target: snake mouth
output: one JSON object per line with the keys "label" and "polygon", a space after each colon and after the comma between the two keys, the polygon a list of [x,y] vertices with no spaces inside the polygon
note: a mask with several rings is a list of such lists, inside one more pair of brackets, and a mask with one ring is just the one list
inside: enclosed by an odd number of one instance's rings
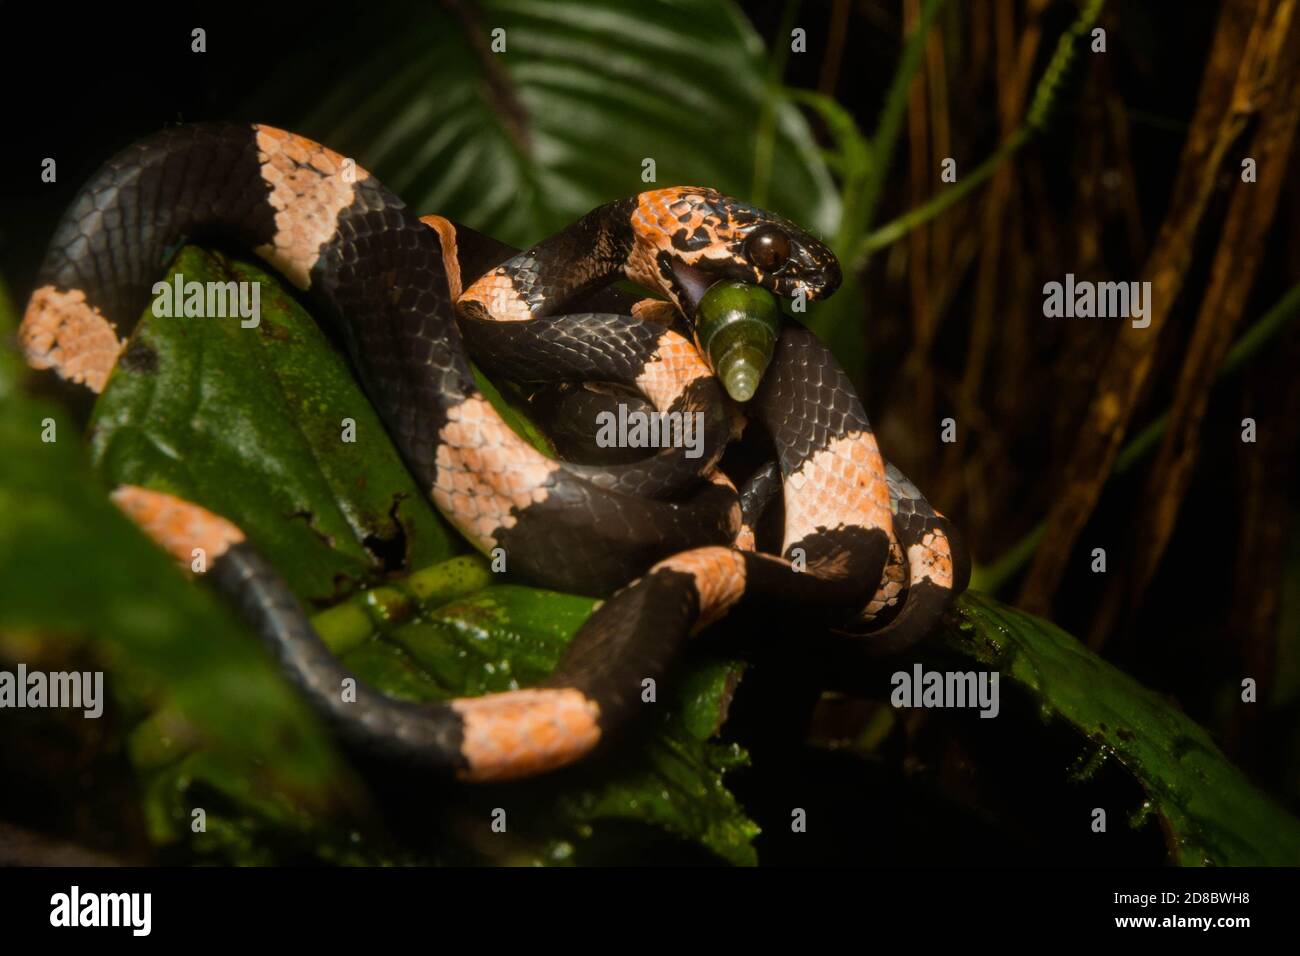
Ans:
{"label": "snake mouth", "polygon": [[700,302],[717,278],[700,269],[685,263],[675,258],[670,264],[677,287],[679,306],[688,319],[694,319]]}

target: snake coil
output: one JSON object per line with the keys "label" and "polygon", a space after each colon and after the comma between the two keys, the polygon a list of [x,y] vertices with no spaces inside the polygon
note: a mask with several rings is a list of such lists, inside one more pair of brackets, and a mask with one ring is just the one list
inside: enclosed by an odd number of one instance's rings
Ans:
{"label": "snake coil", "polygon": [[[479,550],[507,549],[512,568],[539,585],[609,597],[584,624],[544,686],[434,704],[400,702],[360,683],[354,700],[340,692],[348,673],[328,652],[283,580],[233,522],[159,489],[121,485],[113,500],[161,545],[186,562],[193,546],[207,549],[210,580],[237,605],[305,694],[350,739],[381,753],[473,781],[518,777],[568,764],[595,749],[634,710],[644,678],[661,676],[684,641],[747,600],[834,610],[838,626],[880,646],[903,647],[926,632],[967,580],[967,560],[949,524],[881,454],[860,401],[830,352],[802,326],[725,309],[693,330],[697,343],[677,331],[719,282],[746,283],[784,297],[825,298],[840,284],[839,266],[828,248],[793,223],[705,188],[662,188],[599,207],[559,233],[516,255],[441,216],[418,217],[368,173],[320,144],[268,126],[219,123],[172,127],[131,146],[107,162],[81,190],[56,229],[19,332],[28,363],[98,393],[106,386],[168,254],[185,238],[218,236],[250,247],[304,294],[338,328],[356,372],[410,469],[444,516]],[[604,382],[649,409],[702,416],[705,453],[696,460],[671,447],[639,461],[586,465],[546,458],[513,433],[475,386],[466,344],[490,371],[542,386]],[[777,459],[738,491],[716,466],[737,423],[715,373],[771,438]],[[678,320],[665,322],[662,301],[611,312],[607,286],[626,278],[666,298]],[[778,554],[754,551],[757,516],[779,492],[784,506],[784,536]],[[768,337],[736,334],[740,323],[756,323]]]}

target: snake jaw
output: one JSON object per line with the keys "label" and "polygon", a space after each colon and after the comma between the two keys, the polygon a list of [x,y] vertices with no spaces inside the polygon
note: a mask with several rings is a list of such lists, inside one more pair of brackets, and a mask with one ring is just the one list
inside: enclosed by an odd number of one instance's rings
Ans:
{"label": "snake jaw", "polygon": [[674,281],[675,288],[670,291],[684,315],[689,319],[694,319],[700,302],[717,279],[705,271],[686,263],[679,258],[673,258],[670,266]]}

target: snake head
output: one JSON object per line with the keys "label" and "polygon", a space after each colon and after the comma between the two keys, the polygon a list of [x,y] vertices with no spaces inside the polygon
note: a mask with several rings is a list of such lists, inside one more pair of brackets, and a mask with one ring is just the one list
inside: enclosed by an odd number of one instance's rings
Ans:
{"label": "snake head", "polygon": [[723,280],[760,286],[779,296],[792,299],[801,295],[807,300],[821,300],[832,294],[841,283],[841,270],[835,255],[823,242],[789,220],[708,188],[676,187],[641,193],[630,218],[635,240],[627,271],[628,278],[666,294],[688,318],[693,319],[701,299],[713,284]]}

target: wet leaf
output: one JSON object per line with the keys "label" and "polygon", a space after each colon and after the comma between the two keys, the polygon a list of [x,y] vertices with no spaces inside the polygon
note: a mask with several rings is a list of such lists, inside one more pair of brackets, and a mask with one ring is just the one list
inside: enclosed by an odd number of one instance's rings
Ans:
{"label": "wet leaf", "polygon": [[[346,591],[352,596],[315,616],[316,626],[347,667],[396,698],[434,700],[534,685],[549,675],[564,647],[593,608],[593,600],[498,581],[481,557],[466,554],[423,567],[465,548],[418,491],[343,359],[301,306],[261,269],[195,248],[181,250],[166,280],[261,282],[261,325],[245,330],[236,319],[144,317],[129,346],[136,358],[118,367],[94,410],[92,449],[109,483],[131,482],[180,494],[234,520],[283,573],[301,597],[320,606]],[[734,862],[753,862],[753,826],[722,783],[725,771],[745,761],[742,751],[712,741],[739,673],[734,665],[713,663],[685,671],[676,690],[666,691],[660,725],[629,753],[572,775],[559,790],[550,782],[516,784],[531,809],[517,853],[545,862],[560,861],[550,847],[573,846],[579,855],[599,850],[599,821],[618,820],[642,824],[647,842],[661,829]],[[147,808],[156,833],[181,823],[182,795],[211,791],[222,799],[221,838],[196,839],[193,849],[249,863],[264,858],[250,834],[293,847],[311,839],[319,854],[337,859],[342,837],[317,822],[284,814],[276,804],[255,798],[237,768],[208,754],[195,742],[169,750],[154,720],[137,733],[133,752],[154,769]],[[402,577],[385,572],[367,541],[396,534],[390,511],[396,501],[406,560],[421,569]],[[356,420],[356,443],[340,441],[342,418]],[[364,845],[350,851],[377,861],[388,851]],[[453,785],[446,784],[446,807],[457,806]],[[241,729],[247,716],[234,710],[229,717]],[[176,635],[179,654],[192,638]],[[532,427],[514,411],[520,429]]]}
{"label": "wet leaf", "polygon": [[[600,850],[582,843],[601,838],[591,824],[609,819],[656,826],[738,864],[757,862],[751,842],[758,831],[729,793],[722,778],[728,770],[748,763],[739,747],[714,741],[742,668],[732,661],[691,662],[665,684],[651,731],[614,757],[567,773],[559,785],[547,780],[515,782],[513,805],[529,806],[526,826],[536,860],[548,860],[544,847],[555,843],[576,844],[579,855]],[[551,672],[565,646],[596,604],[592,599],[510,584],[497,584],[472,591],[439,606],[416,612],[410,620],[373,618],[373,632],[365,643],[343,657],[364,678],[399,696],[431,700],[508,690],[538,683]],[[365,602],[359,597],[314,619],[330,645],[356,641],[340,611]],[[422,571],[416,578],[435,579],[446,573],[464,575],[455,564],[476,559],[464,558]],[[336,631],[331,620],[343,622]]]}
{"label": "wet leaf", "polygon": [[[201,746],[242,780],[248,798],[294,814],[312,812],[322,817],[349,800],[354,786],[323,731],[259,646],[218,602],[192,582],[109,502],[105,487],[90,470],[81,436],[73,420],[53,405],[27,397],[20,388],[20,365],[7,347],[0,350],[0,509],[0,637],[28,637],[38,653],[48,644],[74,642],[105,670],[105,692],[130,711],[167,704],[171,720],[153,727],[158,745],[141,751],[156,763],[164,763],[187,749],[166,744],[178,734]],[[12,309],[0,304],[0,335],[8,335],[13,319]],[[170,823],[159,821],[153,836],[163,841],[176,835]],[[56,441],[41,441],[46,419],[54,421]]]}
{"label": "wet leaf", "polygon": [[[159,318],[147,311],[96,406],[92,424],[93,460],[110,484],[139,484],[180,495],[230,519],[246,531],[303,600],[321,605],[381,576],[387,561],[419,567],[463,550],[464,545],[449,532],[401,462],[378,417],[342,357],[312,319],[275,279],[257,267],[187,246],[177,257],[165,280],[257,282],[260,286],[261,318],[257,328],[243,328],[238,318]],[[355,441],[344,440],[348,420],[354,423]]]}
{"label": "wet leaf", "polygon": [[[1131,808],[1139,824],[1150,811],[1161,815],[1171,860],[1183,865],[1295,865],[1300,862],[1300,822],[1272,802],[1226,759],[1205,730],[1165,699],[1097,656],[1054,624],[970,591],[960,598],[946,639],[953,648],[987,665],[999,668],[1003,676],[1024,688],[1038,703],[1045,718],[1065,720],[1100,752],[1113,757],[1133,774],[1149,796],[1149,806]],[[1086,776],[1090,769],[1085,762],[1075,773]]]}

